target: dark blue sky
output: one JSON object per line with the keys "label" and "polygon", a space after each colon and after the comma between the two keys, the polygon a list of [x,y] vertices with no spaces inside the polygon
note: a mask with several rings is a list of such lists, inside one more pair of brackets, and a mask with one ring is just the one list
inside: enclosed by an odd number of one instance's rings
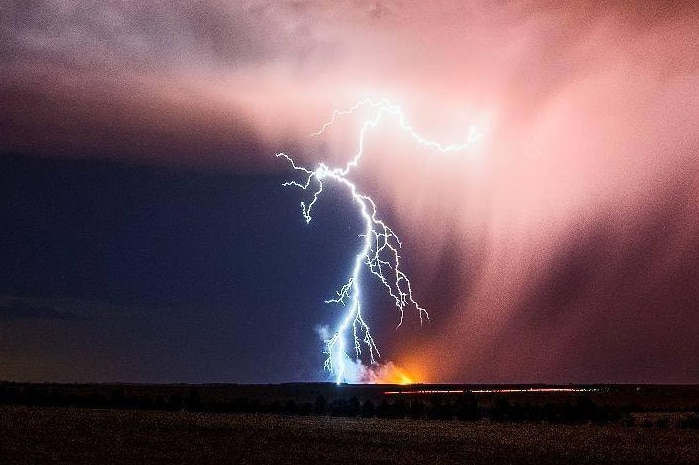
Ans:
{"label": "dark blue sky", "polygon": [[[154,168],[114,162],[43,158],[4,154],[0,159],[0,218],[4,226],[0,232],[0,293],[3,297],[2,356],[6,363],[0,377],[30,379],[222,382],[264,382],[322,379],[322,343],[313,330],[320,322],[332,323],[332,308],[322,303],[345,280],[346,264],[356,244],[357,219],[343,211],[343,202],[328,196],[318,210],[317,220],[306,226],[300,212],[300,192],[280,185],[291,173],[268,175],[233,175],[182,169]],[[8,362],[32,353],[32,365],[22,366]],[[10,345],[6,341],[22,339],[22,345]],[[85,359],[91,364],[87,370],[82,364]],[[55,311],[37,312],[38,307]]]}

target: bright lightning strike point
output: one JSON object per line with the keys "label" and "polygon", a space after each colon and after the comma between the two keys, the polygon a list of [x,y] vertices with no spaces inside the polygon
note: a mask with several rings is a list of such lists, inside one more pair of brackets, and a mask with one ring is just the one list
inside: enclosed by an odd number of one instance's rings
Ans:
{"label": "bright lightning strike point", "polygon": [[414,299],[411,282],[401,267],[399,251],[402,245],[397,235],[378,215],[376,204],[370,197],[360,192],[355,184],[348,177],[352,169],[358,166],[364,152],[365,135],[371,129],[377,128],[384,118],[396,118],[402,132],[420,146],[441,153],[461,151],[470,147],[481,135],[474,127],[470,126],[465,143],[454,145],[446,145],[424,138],[409,125],[401,108],[384,99],[377,101],[365,99],[346,110],[335,110],[330,121],[326,122],[312,137],[321,136],[342,117],[351,115],[362,107],[373,111],[373,116],[363,122],[358,138],[358,151],[345,166],[333,168],[321,162],[314,170],[300,166],[287,154],[279,153],[275,156],[285,158],[295,171],[302,173],[302,181],[287,181],[282,185],[297,187],[309,193],[308,199],[301,202],[302,214],[307,224],[312,220],[312,210],[323,192],[325,182],[333,182],[345,189],[358,208],[364,223],[362,246],[355,257],[349,279],[339,290],[336,297],[325,302],[343,305],[345,309],[343,318],[331,336],[324,341],[326,358],[324,366],[334,377],[336,383],[358,381],[349,377],[347,364],[353,361],[348,354],[348,344],[352,344],[355,357],[359,362],[363,349],[367,351],[370,363],[374,365],[380,354],[369,327],[364,317],[362,301],[362,271],[367,270],[381,281],[401,314],[398,326],[402,325],[405,307],[413,307],[418,313],[421,323],[425,318],[429,319],[428,312]]}

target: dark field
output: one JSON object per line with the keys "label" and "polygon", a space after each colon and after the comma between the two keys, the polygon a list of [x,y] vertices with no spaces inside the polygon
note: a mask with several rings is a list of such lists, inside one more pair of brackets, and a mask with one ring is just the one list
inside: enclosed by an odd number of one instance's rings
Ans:
{"label": "dark field", "polygon": [[0,463],[5,464],[282,464],[330,463],[337,464],[435,464],[440,463],[489,464],[699,464],[699,431],[693,430],[627,427],[613,424],[597,425],[498,424],[485,420],[475,422],[311,416],[306,417],[257,414],[224,414],[127,410],[1,406],[0,411]]}

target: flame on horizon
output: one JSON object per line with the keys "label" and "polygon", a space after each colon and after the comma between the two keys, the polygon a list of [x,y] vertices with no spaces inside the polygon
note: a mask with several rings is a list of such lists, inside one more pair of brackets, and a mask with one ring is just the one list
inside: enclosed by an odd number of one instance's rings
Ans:
{"label": "flame on horizon", "polygon": [[364,369],[359,381],[362,383],[371,384],[383,384],[406,385],[414,384],[418,383],[414,375],[409,372],[404,368],[398,366],[392,362],[388,362],[386,363],[372,366]]}

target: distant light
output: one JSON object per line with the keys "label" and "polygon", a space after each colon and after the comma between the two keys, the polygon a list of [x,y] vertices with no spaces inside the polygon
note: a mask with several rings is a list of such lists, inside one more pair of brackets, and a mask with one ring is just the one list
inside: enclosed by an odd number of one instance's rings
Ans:
{"label": "distant light", "polygon": [[600,391],[600,389],[590,388],[528,388],[524,389],[508,388],[502,389],[489,389],[463,390],[412,390],[390,391],[384,391],[384,395],[396,395],[400,394],[413,395],[436,394],[460,394],[465,392],[476,393],[542,393],[565,392],[593,392]]}
{"label": "distant light", "polygon": [[464,390],[411,390],[407,391],[386,391],[382,394],[388,395],[407,394],[413,394],[417,395],[426,394],[449,394],[462,393],[467,392]]}

